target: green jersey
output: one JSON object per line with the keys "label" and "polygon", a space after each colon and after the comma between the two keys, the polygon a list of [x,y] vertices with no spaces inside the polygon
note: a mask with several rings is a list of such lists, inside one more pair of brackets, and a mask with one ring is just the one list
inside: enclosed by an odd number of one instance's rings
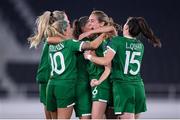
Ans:
{"label": "green jersey", "polygon": [[49,45],[48,46],[47,42],[45,42],[44,45],[41,56],[41,59],[39,64],[37,73],[36,78],[37,82],[40,83],[47,83],[49,79],[50,75],[50,65],[48,61],[48,57]]}
{"label": "green jersey", "polygon": [[140,72],[141,62],[143,57],[144,51],[144,47],[142,43],[138,40],[137,39],[133,39],[117,36],[119,37],[114,37],[111,42],[112,43],[108,45],[107,48],[111,49],[115,54],[112,64],[112,70],[110,78],[114,80],[115,79],[119,80],[122,82],[130,82],[134,81],[135,82],[142,81],[140,74]]}
{"label": "green jersey", "polygon": [[[88,82],[89,78],[89,77],[87,69],[88,60],[85,60],[83,54],[83,52],[78,52],[76,53],[77,61],[77,68],[78,78],[77,76],[78,80],[87,80]],[[86,38],[83,39],[83,40],[80,41],[90,41],[90,39]]]}
{"label": "green jersey", "polygon": [[73,79],[77,79],[77,75],[76,60],[75,52],[77,51],[81,51],[81,47],[82,43],[72,39],[70,40],[66,40],[58,44],[54,45],[49,45],[49,55],[51,67],[51,75],[50,79],[57,79],[55,80],[63,79],[67,79],[71,80]]}
{"label": "green jersey", "polygon": [[[104,71],[104,66],[92,63],[93,62],[89,62],[88,65],[88,72],[91,80],[92,79],[99,79],[99,78],[102,74]],[[95,51],[96,55],[99,57],[103,57],[104,55],[105,50],[106,52],[106,47],[108,43],[108,40],[104,40],[101,44]]]}

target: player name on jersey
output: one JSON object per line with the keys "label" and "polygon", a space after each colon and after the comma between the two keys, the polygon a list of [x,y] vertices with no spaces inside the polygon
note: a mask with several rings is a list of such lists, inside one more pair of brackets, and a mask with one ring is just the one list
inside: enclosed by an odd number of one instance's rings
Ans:
{"label": "player name on jersey", "polygon": [[126,43],[126,49],[137,50],[143,49],[142,48],[142,44],[140,43],[130,43],[129,45],[127,41]]}
{"label": "player name on jersey", "polygon": [[64,45],[60,43],[56,45],[51,45],[49,46],[49,50],[50,52],[54,52],[62,50],[64,47]]}

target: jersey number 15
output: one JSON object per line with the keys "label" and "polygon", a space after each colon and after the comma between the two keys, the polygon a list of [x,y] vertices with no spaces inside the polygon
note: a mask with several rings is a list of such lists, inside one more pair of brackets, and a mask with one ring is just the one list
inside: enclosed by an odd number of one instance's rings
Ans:
{"label": "jersey number 15", "polygon": [[[124,74],[128,74],[128,72],[129,70],[129,73],[133,75],[137,75],[138,71],[139,73],[140,67],[140,62],[134,58],[136,57],[134,56],[139,56],[142,54],[139,52],[132,52],[132,55],[130,51],[126,51],[126,58],[124,70]],[[129,68],[129,64],[137,64],[137,68],[134,72],[132,69],[128,70],[128,68]]]}

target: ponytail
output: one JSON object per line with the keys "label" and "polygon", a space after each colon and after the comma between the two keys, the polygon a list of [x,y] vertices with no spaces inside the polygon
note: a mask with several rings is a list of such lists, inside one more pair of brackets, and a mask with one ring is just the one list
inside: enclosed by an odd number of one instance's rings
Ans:
{"label": "ponytail", "polygon": [[115,28],[117,32],[122,30],[122,28],[119,24],[115,23],[112,17],[109,17],[109,25],[114,27]]}
{"label": "ponytail", "polygon": [[82,16],[84,17],[80,17],[78,20],[74,20],[73,25],[73,37],[74,35],[75,39],[78,39],[80,34],[82,34],[84,31],[81,29],[84,28],[88,21],[88,16]]}
{"label": "ponytail", "polygon": [[148,38],[148,41],[153,44],[154,47],[161,47],[161,44],[160,39],[155,36],[152,30],[148,25],[145,19],[141,17],[137,17],[136,19],[138,20],[138,23],[141,31],[143,35],[147,38]]}
{"label": "ponytail", "polygon": [[36,48],[39,44],[44,37],[45,39],[44,33],[46,30],[50,20],[51,14],[51,12],[49,11],[47,11],[42,14],[44,15],[39,16],[36,21],[37,29],[37,30],[34,36],[28,38],[28,40],[30,43],[30,48],[35,47]]}
{"label": "ponytail", "polygon": [[154,47],[161,47],[161,44],[160,39],[157,38],[154,34],[152,30],[148,25],[145,19],[141,17],[129,17],[127,20],[128,30],[129,28],[129,33],[132,37],[136,37],[141,33],[147,38],[149,42],[153,44]]}
{"label": "ponytail", "polygon": [[48,26],[45,32],[47,38],[48,37],[61,36],[63,39],[64,35],[63,37],[65,31],[67,30],[68,24],[66,21],[62,20],[57,20],[59,21],[55,21],[52,25],[48,25]]}
{"label": "ponytail", "polygon": [[81,27],[78,20],[76,20],[78,19],[74,20],[73,25],[73,35],[75,39],[78,39],[79,36],[82,32]]}

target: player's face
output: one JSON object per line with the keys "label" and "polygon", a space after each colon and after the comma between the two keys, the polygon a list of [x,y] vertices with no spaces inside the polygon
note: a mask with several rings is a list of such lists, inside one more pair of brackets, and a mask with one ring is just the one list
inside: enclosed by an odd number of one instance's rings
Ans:
{"label": "player's face", "polygon": [[66,14],[64,14],[64,20],[68,22],[69,24],[70,22]]}
{"label": "player's face", "polygon": [[92,14],[89,16],[89,20],[90,26],[94,29],[96,29],[103,26],[103,24],[99,22],[96,16],[97,15]]}
{"label": "player's face", "polygon": [[92,28],[89,21],[88,21],[82,29],[83,32],[87,32],[91,30],[92,30]]}
{"label": "player's face", "polygon": [[72,29],[70,25],[70,23],[68,23],[68,26],[67,26],[65,35],[69,37],[72,37]]}
{"label": "player's face", "polygon": [[67,36],[71,38],[72,36],[72,29],[70,23],[70,21],[69,21],[67,16],[66,15],[64,20],[67,22],[67,27],[65,33],[64,31],[65,36]]}

